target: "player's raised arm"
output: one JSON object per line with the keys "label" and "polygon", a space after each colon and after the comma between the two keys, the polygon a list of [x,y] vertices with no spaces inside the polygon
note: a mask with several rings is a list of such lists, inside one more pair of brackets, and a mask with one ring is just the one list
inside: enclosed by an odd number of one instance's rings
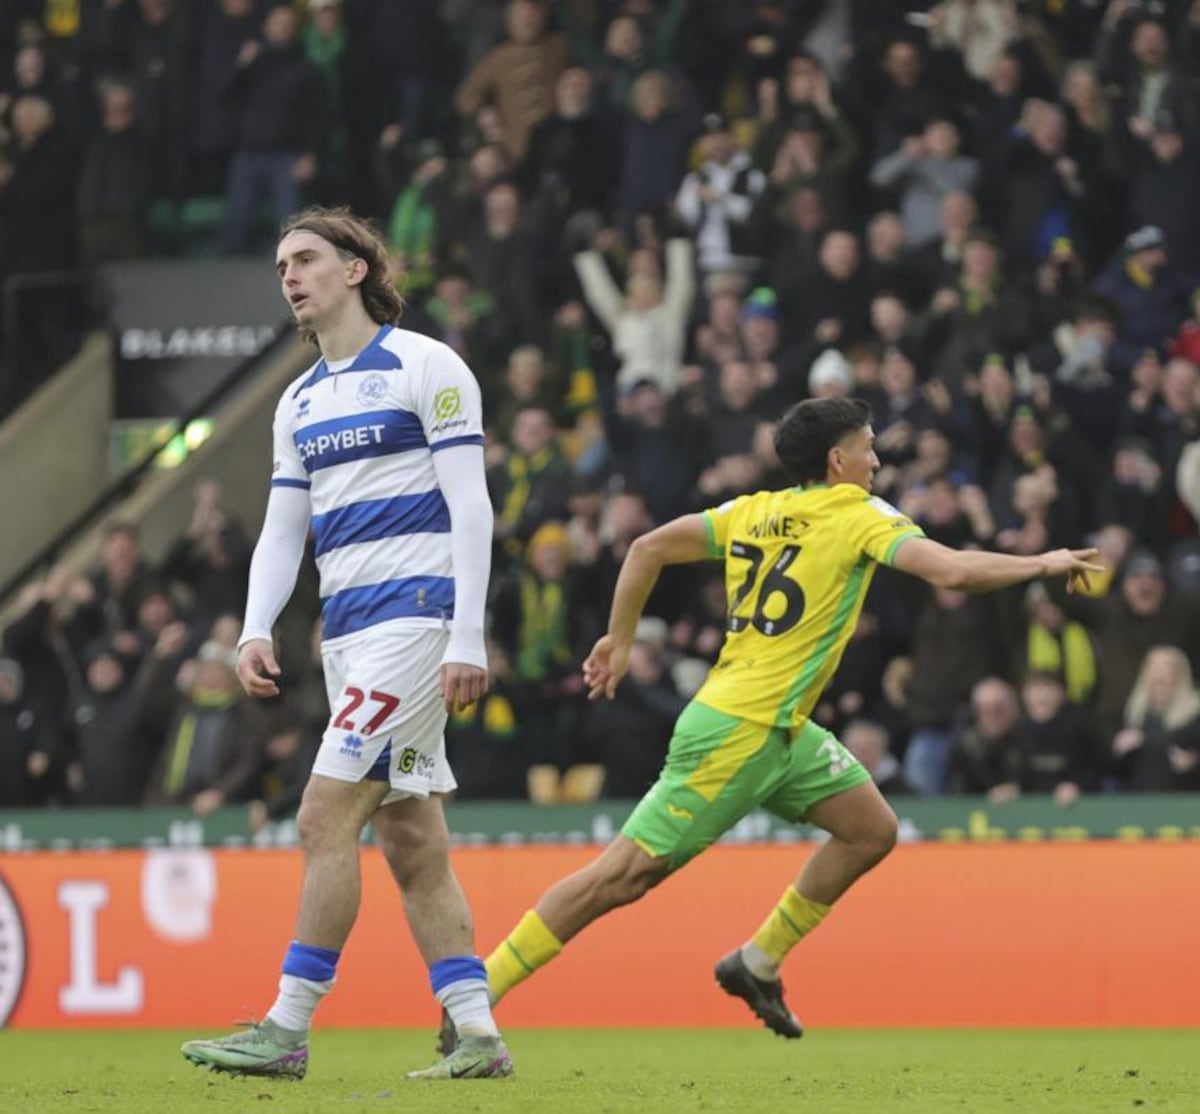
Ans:
{"label": "player's raised arm", "polygon": [[978,550],[954,550],[925,537],[915,536],[901,541],[892,559],[892,566],[937,586],[971,592],[985,592],[1044,577],[1067,576],[1068,590],[1072,591],[1079,585],[1087,586],[1087,574],[1104,572],[1104,567],[1097,562],[1097,549],[1059,550],[1025,556]]}
{"label": "player's raised arm", "polygon": [[607,634],[598,641],[584,664],[584,675],[592,700],[601,695],[611,698],[627,668],[629,649],[633,643],[636,626],[664,565],[702,561],[711,554],[710,530],[702,515],[690,514],[676,519],[636,539],[632,544],[623,563],[616,585]]}

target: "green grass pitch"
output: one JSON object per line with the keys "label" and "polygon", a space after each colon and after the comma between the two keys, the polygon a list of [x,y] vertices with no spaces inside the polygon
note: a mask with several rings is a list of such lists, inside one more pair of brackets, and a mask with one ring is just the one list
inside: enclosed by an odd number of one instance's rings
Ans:
{"label": "green grass pitch", "polygon": [[7,1114],[94,1112],[129,1114],[189,1114],[202,1111],[311,1112],[512,1112],[516,1114],[613,1114],[620,1112],[768,1112],[772,1114],[994,1114],[1086,1114],[1200,1111],[1200,1062],[1195,1031],[816,1031],[793,1043],[753,1030],[518,1030],[507,1035],[518,1070],[513,1080],[405,1083],[402,1071],[433,1062],[433,1033],[377,1030],[318,1030],[312,1046],[309,1077],[299,1084],[223,1077],[192,1067],[179,1056],[178,1043],[195,1033],[139,1032],[0,1032],[0,1110]]}

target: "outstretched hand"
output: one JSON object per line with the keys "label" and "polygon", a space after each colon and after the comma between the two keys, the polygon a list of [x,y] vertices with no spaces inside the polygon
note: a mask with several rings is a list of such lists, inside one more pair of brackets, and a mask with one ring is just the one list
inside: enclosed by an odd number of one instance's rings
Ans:
{"label": "outstretched hand", "polygon": [[618,684],[629,668],[629,647],[619,645],[611,635],[605,635],[598,640],[583,665],[583,676],[588,689],[588,700],[596,700],[602,696],[610,700],[614,698]]}
{"label": "outstretched hand", "polygon": [[1045,576],[1067,576],[1067,592],[1074,592],[1080,589],[1086,590],[1090,588],[1089,574],[1094,573],[1100,574],[1106,572],[1106,567],[1098,561],[1099,552],[1095,547],[1077,550],[1061,549],[1045,553],[1041,556],[1046,563]]}

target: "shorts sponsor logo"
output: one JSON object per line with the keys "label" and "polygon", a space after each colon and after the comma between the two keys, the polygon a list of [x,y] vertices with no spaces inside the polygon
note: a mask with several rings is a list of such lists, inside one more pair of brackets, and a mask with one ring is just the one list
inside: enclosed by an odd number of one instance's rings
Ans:
{"label": "shorts sponsor logo", "polygon": [[676,806],[672,804],[668,803],[667,808],[668,815],[676,819],[690,820],[694,819],[693,813],[687,809]]}
{"label": "shorts sponsor logo", "polygon": [[357,399],[360,405],[367,406],[376,405],[386,397],[388,388],[387,377],[379,373],[370,373],[362,382],[357,391]]}
{"label": "shorts sponsor logo", "polygon": [[351,733],[346,735],[340,748],[338,753],[351,758],[358,759],[362,758],[363,738],[356,734]]}
{"label": "shorts sponsor logo", "polygon": [[435,759],[431,756],[419,754],[413,747],[405,747],[401,753],[397,765],[398,772],[407,775],[413,775],[427,779],[432,779],[435,767]]}

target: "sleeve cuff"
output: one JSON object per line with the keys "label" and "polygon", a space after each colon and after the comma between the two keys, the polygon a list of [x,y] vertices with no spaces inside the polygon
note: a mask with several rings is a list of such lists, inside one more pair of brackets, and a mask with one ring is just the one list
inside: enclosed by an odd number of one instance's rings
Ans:
{"label": "sleeve cuff", "polygon": [[449,448],[464,445],[470,445],[483,446],[485,442],[482,434],[472,434],[453,437],[430,443],[429,447],[431,452],[435,452]]}
{"label": "sleeve cuff", "polygon": [[243,629],[237,643],[237,648],[239,652],[243,645],[254,640],[264,640],[270,642],[274,641],[273,640],[271,631],[248,626]]}
{"label": "sleeve cuff", "polygon": [[708,559],[718,559],[725,557],[725,550],[717,541],[715,528],[710,512],[704,512],[701,516],[706,530],[708,542],[707,555]]}
{"label": "sleeve cuff", "polygon": [[464,664],[488,671],[488,659],[486,649],[482,644],[481,638],[479,644],[475,644],[473,639],[464,639],[458,642],[452,637],[443,657],[442,664]]}
{"label": "sleeve cuff", "polygon": [[919,528],[913,528],[902,533],[892,541],[884,555],[882,563],[888,566],[892,565],[895,553],[903,542],[911,538],[925,536],[923,531]]}

